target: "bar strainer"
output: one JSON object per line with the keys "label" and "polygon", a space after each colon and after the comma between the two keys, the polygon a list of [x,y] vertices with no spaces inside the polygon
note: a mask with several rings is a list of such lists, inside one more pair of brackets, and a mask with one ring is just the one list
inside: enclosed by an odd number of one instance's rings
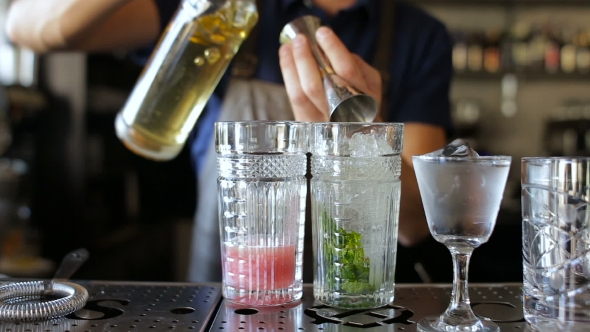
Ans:
{"label": "bar strainer", "polygon": [[27,281],[11,283],[0,287],[0,320],[11,321],[26,321],[49,320],[65,316],[84,307],[88,299],[88,292],[83,286],[67,281],[80,266],[87,260],[89,255],[87,249],[79,249],[70,253],[64,258],[53,279],[41,281]]}

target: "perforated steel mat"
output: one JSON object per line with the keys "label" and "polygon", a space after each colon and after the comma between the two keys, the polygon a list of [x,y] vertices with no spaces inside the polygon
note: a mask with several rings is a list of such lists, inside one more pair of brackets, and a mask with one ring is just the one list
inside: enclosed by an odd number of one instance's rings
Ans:
{"label": "perforated steel mat", "polygon": [[[398,285],[394,304],[379,309],[342,311],[329,308],[314,302],[311,285],[305,285],[303,300],[285,306],[261,308],[238,306],[222,300],[220,286],[216,284],[103,282],[89,281],[75,281],[88,289],[90,297],[85,308],[62,319],[27,323],[0,322],[0,332],[59,332],[182,331],[336,331],[340,332],[361,331],[416,331],[416,321],[425,316],[442,313],[448,304],[451,290],[450,286],[416,285]],[[493,319],[501,326],[502,331],[525,331],[529,329],[523,319],[520,283],[501,285],[471,285],[470,290],[472,306],[476,314]],[[0,282],[1,286],[9,282]]]}
{"label": "perforated steel mat", "polygon": [[89,300],[84,308],[66,317],[56,320],[25,323],[0,322],[0,332],[74,332],[171,331],[208,331],[208,325],[212,320],[221,300],[221,287],[217,285],[209,285],[166,283],[127,283],[74,281],[87,288],[89,295]]}
{"label": "perforated steel mat", "polygon": [[[314,302],[311,285],[305,288],[303,297],[300,302],[276,308],[253,308],[234,305],[226,301],[222,303],[210,331],[302,331],[325,332],[379,331],[416,331],[416,322],[425,316],[441,314],[449,304],[451,291],[450,286],[414,285],[397,285],[394,304],[377,309],[367,310],[336,310]],[[527,331],[528,327],[524,320],[522,308],[521,285],[471,285],[470,292],[471,303],[474,311],[477,315],[490,318],[498,323],[502,331]]]}

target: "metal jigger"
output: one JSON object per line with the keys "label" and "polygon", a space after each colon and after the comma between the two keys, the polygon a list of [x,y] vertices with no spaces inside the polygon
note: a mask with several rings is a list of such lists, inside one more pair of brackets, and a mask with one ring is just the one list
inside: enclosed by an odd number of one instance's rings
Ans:
{"label": "metal jigger", "polygon": [[377,100],[352,86],[342,78],[335,74],[328,59],[317,44],[315,37],[315,32],[321,25],[319,17],[308,15],[297,18],[284,26],[280,35],[280,43],[285,44],[291,42],[297,34],[304,34],[308,39],[310,43],[312,52],[318,64],[323,80],[324,87],[330,110],[330,121],[335,122],[372,122],[376,117],[378,110]]}

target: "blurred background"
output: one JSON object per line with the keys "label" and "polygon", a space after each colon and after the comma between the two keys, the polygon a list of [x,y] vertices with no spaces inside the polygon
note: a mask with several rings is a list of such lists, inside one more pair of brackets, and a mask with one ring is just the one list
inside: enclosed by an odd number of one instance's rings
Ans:
{"label": "blurred background", "polygon": [[[114,132],[114,119],[142,70],[125,54],[98,54],[58,53],[41,56],[13,46],[2,33],[0,39],[0,274],[27,277],[50,277],[62,257],[74,248],[87,247],[92,257],[75,276],[82,279],[157,281],[184,281],[195,201],[194,177],[187,151],[171,162],[157,163],[135,156],[120,143]],[[590,155],[590,20],[590,0],[410,0],[445,23],[454,40],[453,63],[455,70],[451,94],[456,136],[468,138],[480,153],[512,155],[513,164],[497,226],[490,242],[475,251],[470,269],[470,282],[521,281],[520,158],[526,156],[559,155]],[[418,248],[407,250],[407,256],[421,257],[423,266],[398,262],[399,281],[412,281],[411,275],[418,274],[422,281],[451,281],[449,250],[430,242]],[[10,0],[0,0],[0,26],[4,27],[4,16]]]}

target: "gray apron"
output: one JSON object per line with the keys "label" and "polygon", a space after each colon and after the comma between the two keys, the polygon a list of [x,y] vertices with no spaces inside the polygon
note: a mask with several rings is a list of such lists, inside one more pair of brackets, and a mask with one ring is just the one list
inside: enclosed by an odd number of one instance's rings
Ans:
{"label": "gray apron", "polygon": [[[221,276],[220,233],[218,219],[217,184],[217,176],[215,142],[211,139],[203,168],[197,182],[197,210],[193,230],[191,257],[188,267],[188,280],[194,282],[221,282]],[[221,109],[219,121],[272,120],[293,120],[293,116],[289,101],[284,86],[258,80],[252,80],[237,78],[231,78]]]}
{"label": "gray apron", "polygon": [[[232,76],[222,104],[219,121],[272,120],[294,120],[289,100],[284,86],[258,80],[252,78],[257,66],[256,47],[259,23],[257,24],[241,48],[232,65]],[[204,165],[197,183],[197,208],[193,229],[190,258],[188,265],[188,282],[221,282],[221,260],[219,223],[218,219],[216,154],[214,146],[215,142],[211,139]],[[382,15],[379,38],[377,42],[378,50],[372,65],[381,71],[384,86],[383,88],[382,111],[387,107],[387,88],[389,84],[389,71],[393,41],[394,0],[381,0],[381,11]],[[312,282],[313,271],[311,243],[310,198],[308,186],[304,247],[303,282]],[[262,10],[262,0],[257,0],[257,7]],[[307,179],[311,178],[308,166]]]}

